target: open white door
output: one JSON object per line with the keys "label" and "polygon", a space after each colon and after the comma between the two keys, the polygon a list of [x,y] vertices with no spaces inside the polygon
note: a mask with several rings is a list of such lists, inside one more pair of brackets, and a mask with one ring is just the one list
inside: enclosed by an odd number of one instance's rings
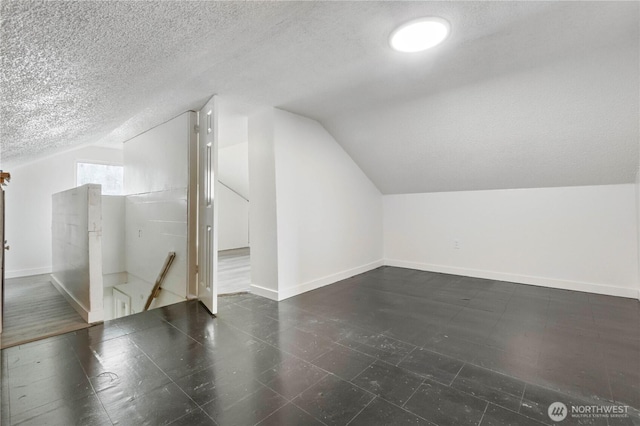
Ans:
{"label": "open white door", "polygon": [[199,113],[198,122],[199,129],[198,146],[198,237],[198,297],[213,315],[217,313],[217,234],[216,213],[217,207],[214,198],[217,179],[217,127],[216,98],[212,97]]}

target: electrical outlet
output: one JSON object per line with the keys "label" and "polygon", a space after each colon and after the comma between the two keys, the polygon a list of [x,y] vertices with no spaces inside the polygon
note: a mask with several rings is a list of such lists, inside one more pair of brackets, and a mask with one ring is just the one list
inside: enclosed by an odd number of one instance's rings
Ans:
{"label": "electrical outlet", "polygon": [[459,240],[455,239],[457,240],[454,240],[454,249],[460,249],[460,244]]}

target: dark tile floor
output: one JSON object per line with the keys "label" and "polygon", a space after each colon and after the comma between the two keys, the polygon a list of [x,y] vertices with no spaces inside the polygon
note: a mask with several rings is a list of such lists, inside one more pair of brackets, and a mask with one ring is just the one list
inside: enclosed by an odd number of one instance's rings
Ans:
{"label": "dark tile floor", "polygon": [[618,404],[631,406],[627,418],[568,418],[557,424],[640,425],[640,304],[634,300],[385,267],[279,303],[248,294],[221,298],[218,318],[211,318],[198,302],[187,302],[113,321],[87,329],[2,351],[2,424],[39,425],[207,425],[526,425],[555,424],[546,413],[550,404],[559,400],[568,406]]}

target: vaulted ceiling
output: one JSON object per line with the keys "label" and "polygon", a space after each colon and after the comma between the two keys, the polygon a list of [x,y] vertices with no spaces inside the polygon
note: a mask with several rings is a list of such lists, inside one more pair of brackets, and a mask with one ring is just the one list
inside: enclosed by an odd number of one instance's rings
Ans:
{"label": "vaulted ceiling", "polygon": [[[253,105],[274,106],[320,120],[383,193],[585,185],[633,182],[638,166],[640,135],[639,31],[640,9],[638,2],[177,2],[39,2],[2,0],[0,37],[2,101],[0,127],[2,165],[10,166],[77,145],[119,143],[186,110],[200,108],[213,92]],[[452,34],[442,45],[422,53],[402,54],[388,48],[388,35],[398,24],[421,16],[439,16],[451,22]]]}

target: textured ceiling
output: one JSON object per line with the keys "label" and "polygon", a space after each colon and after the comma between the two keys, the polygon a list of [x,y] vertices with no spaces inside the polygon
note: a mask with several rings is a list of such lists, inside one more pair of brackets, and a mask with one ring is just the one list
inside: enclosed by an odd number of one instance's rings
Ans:
{"label": "textured ceiling", "polygon": [[[213,92],[255,105],[272,105],[317,119],[324,125],[384,193],[579,185],[632,182],[638,166],[639,134],[639,4],[635,2],[36,2],[3,0],[0,6],[2,23],[0,34],[2,104],[0,126],[2,165],[6,167],[79,144],[121,142],[188,109],[199,109]],[[452,34],[441,46],[419,54],[400,54],[388,49],[387,36],[397,25],[415,17],[438,15],[451,22]]]}

